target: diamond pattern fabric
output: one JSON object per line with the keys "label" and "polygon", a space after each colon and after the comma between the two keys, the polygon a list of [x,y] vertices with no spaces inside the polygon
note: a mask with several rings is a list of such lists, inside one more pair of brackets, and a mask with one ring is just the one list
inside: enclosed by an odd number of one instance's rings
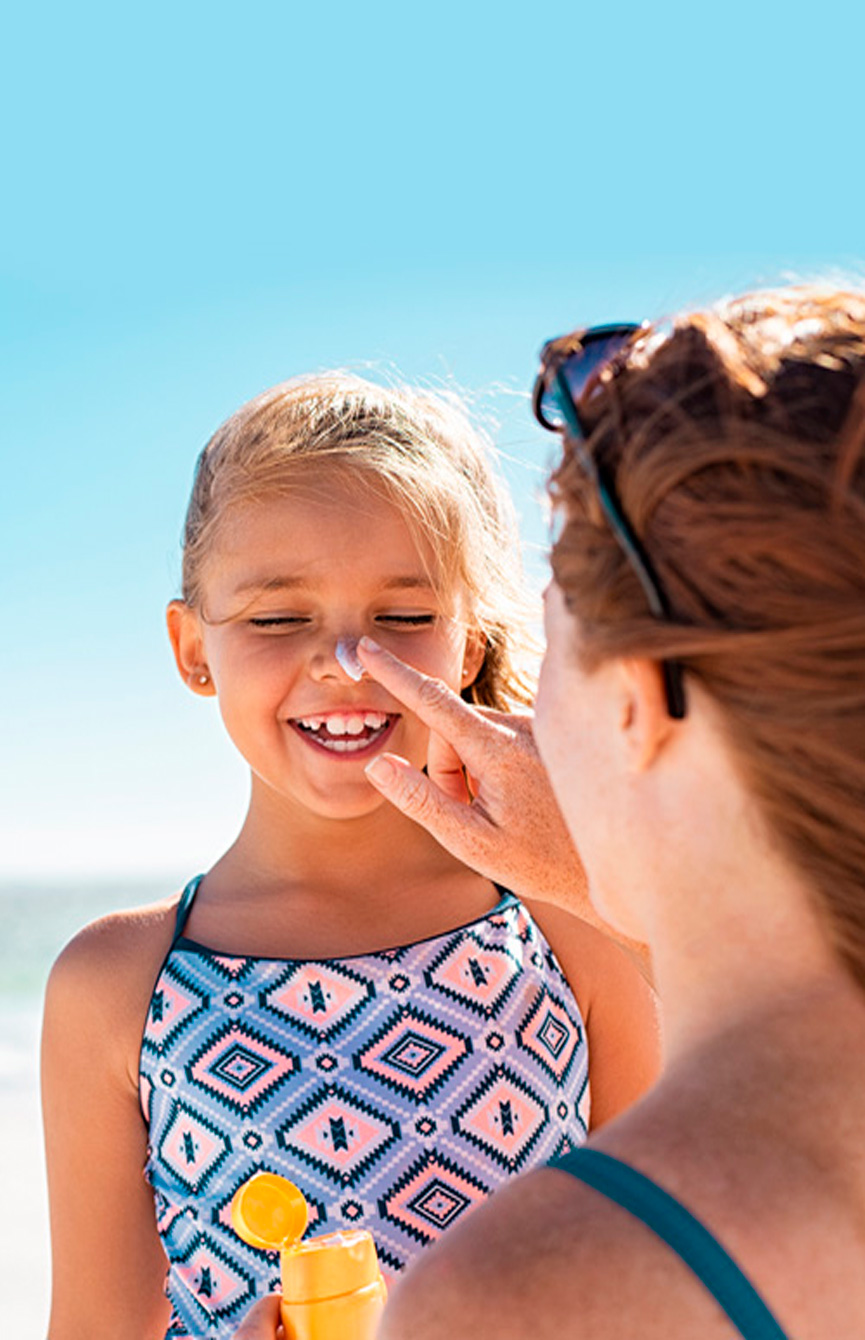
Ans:
{"label": "diamond pattern fabric", "polygon": [[257,1170],[280,1173],[299,1185],[310,1205],[310,1234],[360,1226],[373,1232],[384,1274],[391,1276],[511,1177],[581,1145],[586,1138],[590,1104],[585,1033],[577,1002],[536,922],[514,896],[506,893],[492,913],[470,925],[413,945],[351,958],[301,962],[226,955],[180,937],[171,948],[154,988],[141,1053],[141,1100],[150,1135],[146,1176],[154,1189],[158,1228],[170,1263],[166,1289],[174,1309],[167,1336],[229,1339],[252,1300],[279,1286],[278,1256],[247,1247],[230,1229],[230,1203],[235,1190]]}

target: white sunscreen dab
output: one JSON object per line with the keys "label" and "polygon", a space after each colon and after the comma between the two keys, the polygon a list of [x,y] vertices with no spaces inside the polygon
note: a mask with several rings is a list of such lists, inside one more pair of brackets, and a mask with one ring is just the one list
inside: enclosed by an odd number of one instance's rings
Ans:
{"label": "white sunscreen dab", "polygon": [[349,677],[358,682],[365,672],[357,656],[357,639],[341,639],[337,641],[335,652],[336,659]]}

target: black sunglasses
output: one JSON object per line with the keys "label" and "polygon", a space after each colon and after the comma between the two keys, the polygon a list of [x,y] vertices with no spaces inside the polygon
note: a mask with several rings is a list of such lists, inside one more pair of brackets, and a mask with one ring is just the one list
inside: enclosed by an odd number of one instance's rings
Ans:
{"label": "black sunglasses", "polygon": [[[653,616],[664,621],[671,617],[671,606],[652,564],[626,516],[618,499],[612,477],[597,462],[586,446],[587,433],[579,405],[590,397],[604,369],[614,373],[618,359],[646,329],[646,325],[620,324],[599,326],[547,342],[541,352],[541,365],[533,390],[533,410],[538,423],[547,430],[563,433],[582,467],[597,490],[602,509],[617,541],[640,582]],[[683,719],[686,710],[682,666],[675,660],[661,661],[668,712],[672,719]]]}

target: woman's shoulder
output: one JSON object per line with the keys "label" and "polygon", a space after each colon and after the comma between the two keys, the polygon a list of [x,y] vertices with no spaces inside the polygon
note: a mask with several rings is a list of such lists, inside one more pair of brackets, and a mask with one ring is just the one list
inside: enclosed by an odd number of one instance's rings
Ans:
{"label": "woman's shoulder", "polygon": [[477,1208],[466,1228],[456,1227],[430,1252],[423,1255],[389,1301],[381,1340],[431,1340],[440,1335],[465,1340],[479,1334],[494,1334],[501,1340],[560,1340],[560,1336],[578,1334],[582,1340],[654,1340],[728,1340],[730,1329],[710,1297],[703,1298],[699,1287],[659,1239],[655,1239],[638,1221],[585,1186],[553,1169],[540,1169],[509,1183],[489,1202]]}
{"label": "woman's shoulder", "polygon": [[[650,1228],[635,1209],[560,1169],[551,1167],[533,1171],[502,1188],[491,1201],[476,1209],[465,1229],[459,1226],[422,1258],[388,1304],[382,1340],[430,1340],[443,1333],[455,1340],[470,1340],[475,1334],[495,1334],[499,1340],[558,1340],[562,1335],[579,1334],[582,1340],[693,1340],[728,1340],[733,1329],[709,1289],[656,1229]],[[694,1214],[743,1267],[759,1293],[784,1326],[807,1317],[810,1324],[788,1332],[811,1337],[847,1333],[842,1329],[818,1329],[825,1302],[816,1308],[807,1296],[817,1267],[813,1234],[807,1240],[785,1217],[754,1203],[758,1195],[753,1192],[747,1212],[718,1205],[724,1194],[710,1185],[725,1178],[722,1168],[702,1169],[702,1182],[692,1179],[686,1196],[664,1155],[652,1159],[655,1185],[677,1186],[682,1204],[687,1199]],[[627,1149],[627,1136],[614,1143]],[[624,1162],[646,1164],[638,1156]]]}

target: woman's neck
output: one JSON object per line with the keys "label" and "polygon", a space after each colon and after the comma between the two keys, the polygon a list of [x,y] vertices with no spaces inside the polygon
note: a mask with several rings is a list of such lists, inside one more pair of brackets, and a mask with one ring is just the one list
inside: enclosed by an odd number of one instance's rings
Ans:
{"label": "woman's neck", "polygon": [[646,766],[631,771],[628,788],[622,788],[623,827],[631,839],[625,854],[627,876],[612,887],[625,929],[647,940],[663,1014],[665,1058],[668,1064],[705,1044],[739,1020],[753,1020],[799,994],[837,980],[848,985],[847,974],[834,952],[817,894],[768,823],[757,798],[745,783],[718,710],[695,686],[687,730],[664,740]]}
{"label": "woman's neck", "polygon": [[804,1002],[811,992],[821,994],[835,982],[847,992],[851,982],[832,948],[806,883],[780,858],[760,856],[742,843],[735,858],[725,857],[696,877],[655,899],[650,913],[652,961],[664,1018],[665,1057],[668,1064],[699,1048],[724,1031],[786,1009],[787,1003]]}

